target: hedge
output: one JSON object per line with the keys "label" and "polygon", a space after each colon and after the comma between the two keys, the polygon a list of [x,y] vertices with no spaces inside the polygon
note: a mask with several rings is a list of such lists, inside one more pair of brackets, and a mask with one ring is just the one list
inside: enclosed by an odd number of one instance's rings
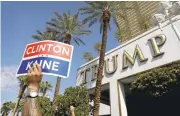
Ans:
{"label": "hedge", "polygon": [[155,68],[149,71],[139,74],[135,81],[132,82],[130,86],[130,89],[132,94],[136,92],[145,92],[154,97],[159,97],[164,95],[169,91],[170,91],[175,87],[180,86],[180,60],[173,62],[165,66],[157,68]]}

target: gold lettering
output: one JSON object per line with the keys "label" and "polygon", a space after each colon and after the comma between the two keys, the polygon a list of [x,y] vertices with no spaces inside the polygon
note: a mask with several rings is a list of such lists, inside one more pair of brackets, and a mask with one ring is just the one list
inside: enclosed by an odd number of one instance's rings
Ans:
{"label": "gold lettering", "polygon": [[108,64],[109,59],[108,58],[105,62],[105,66],[106,72],[108,74],[113,74],[117,69],[117,57],[118,55],[114,56],[113,57],[113,70],[111,71],[109,71],[109,62]]}
{"label": "gold lettering", "polygon": [[135,60],[137,56],[138,55],[140,59],[140,62],[146,61],[148,59],[146,58],[145,58],[139,46],[137,44],[134,52],[133,57],[133,58],[127,53],[129,52],[124,51],[123,58],[123,69],[128,67],[128,60],[133,66],[135,62]]}
{"label": "gold lettering", "polygon": [[87,83],[86,79],[87,73],[89,70],[90,72],[90,68],[86,69],[85,70],[81,72],[82,78],[82,85]]}
{"label": "gold lettering", "polygon": [[[162,34],[158,35],[155,37],[151,39],[148,40],[151,42],[154,53],[153,57],[156,57],[160,55],[164,54],[164,52],[161,52],[159,49],[159,47],[163,45],[164,44],[166,40],[166,36]],[[162,40],[161,41],[158,45],[157,40],[158,39]]]}

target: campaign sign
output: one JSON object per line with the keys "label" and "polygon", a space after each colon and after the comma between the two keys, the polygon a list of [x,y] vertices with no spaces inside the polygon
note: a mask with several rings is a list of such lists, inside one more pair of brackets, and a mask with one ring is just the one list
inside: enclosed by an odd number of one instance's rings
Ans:
{"label": "campaign sign", "polygon": [[26,46],[23,57],[17,72],[17,75],[26,75],[28,71],[33,65],[35,63],[39,64],[41,67],[43,75],[44,74],[50,75],[63,77],[66,78],[69,76],[70,67],[71,63],[73,50],[73,46],[59,42],[47,40],[45,41],[37,42],[29,44]]}

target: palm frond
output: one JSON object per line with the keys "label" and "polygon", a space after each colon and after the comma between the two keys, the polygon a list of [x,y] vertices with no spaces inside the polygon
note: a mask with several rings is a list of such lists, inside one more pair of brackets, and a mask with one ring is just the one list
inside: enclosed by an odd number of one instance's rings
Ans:
{"label": "palm frond", "polygon": [[98,42],[94,44],[94,50],[98,52],[101,50],[101,42]]}
{"label": "palm frond", "polygon": [[59,34],[60,37],[59,40],[65,41],[66,35],[67,33],[71,35],[72,39],[73,41],[73,38],[75,42],[78,46],[81,42],[83,44],[82,40],[80,39],[75,39],[78,38],[83,35],[88,35],[92,32],[88,30],[85,30],[84,28],[84,24],[82,22],[78,21],[79,12],[78,11],[75,15],[71,15],[71,14],[68,10],[68,14],[64,13],[61,15],[60,15],[57,13],[55,13],[55,14],[57,18],[52,18],[54,19],[50,21],[52,22],[47,22],[47,24],[51,27],[49,28],[54,28]]}
{"label": "palm frond", "polygon": [[108,22],[108,26],[109,30],[111,30],[111,26]]}
{"label": "palm frond", "polygon": [[91,31],[87,30],[80,30],[77,32],[73,32],[72,34],[77,36],[90,35],[91,33]]}
{"label": "palm frond", "polygon": [[42,41],[42,38],[40,36],[34,35],[31,37],[39,41]]}
{"label": "palm frond", "polygon": [[100,35],[102,33],[103,27],[103,23],[101,23],[100,28]]}
{"label": "palm frond", "polygon": [[40,35],[42,36],[44,34],[38,30],[36,32]]}
{"label": "palm frond", "polygon": [[89,11],[85,11],[80,14],[82,15],[87,14],[91,14],[95,11],[91,10]]}
{"label": "palm frond", "polygon": [[[72,23],[75,24],[77,21],[79,14],[79,10],[73,17]],[[73,25],[72,24],[72,26],[73,26]]]}
{"label": "palm frond", "polygon": [[53,87],[51,83],[47,81],[42,81],[40,84],[40,92],[49,91],[47,90],[51,91]]}
{"label": "palm frond", "polygon": [[45,32],[41,33],[43,32],[38,31],[38,34],[40,35],[34,35],[31,37],[39,41],[48,40],[59,40],[60,36],[60,33],[55,30],[52,28],[47,28]]}
{"label": "palm frond", "polygon": [[115,32],[115,37],[118,41],[119,42],[125,41],[125,38],[126,40],[129,36],[130,35],[128,30],[124,28],[125,29],[117,29],[116,34]]}
{"label": "palm frond", "polygon": [[[89,27],[96,23],[97,21],[98,20],[99,20],[101,24],[100,29],[100,34],[102,31],[102,25],[103,23],[102,24],[103,18],[102,20],[103,12],[106,10],[108,10],[109,17],[109,21],[112,18],[115,24],[118,25],[117,21],[116,20],[117,17],[121,17],[121,18],[125,19],[124,15],[120,13],[119,12],[120,9],[126,9],[125,5],[121,5],[122,2],[118,1],[88,1],[90,2],[85,2],[86,4],[86,6],[79,9],[79,12],[80,10],[82,15],[87,15],[87,16],[83,21],[84,24],[88,23]],[[110,29],[110,25],[108,25],[109,30]],[[129,9],[128,7],[127,9]]]}
{"label": "palm frond", "polygon": [[85,61],[87,62],[92,61],[90,60],[94,59],[93,55],[89,52],[84,52],[83,55],[83,59],[87,60]]}
{"label": "palm frond", "polygon": [[151,25],[150,20],[151,16],[149,15],[143,15],[142,17],[138,19],[138,23],[139,23],[141,29],[144,30],[148,30],[149,27],[150,29]]}
{"label": "palm frond", "polygon": [[18,76],[17,78],[19,82],[20,86],[22,86],[26,84],[27,82],[27,75],[23,75],[25,76]]}
{"label": "palm frond", "polygon": [[88,26],[90,27],[98,21],[98,18],[95,18],[90,21]]}
{"label": "palm frond", "polygon": [[56,23],[50,22],[46,22],[46,24],[50,25],[50,26],[58,28],[58,25],[54,24]]}
{"label": "palm frond", "polygon": [[86,44],[79,38],[77,37],[73,40],[77,40],[84,45]]}
{"label": "palm frond", "polygon": [[75,39],[73,39],[75,43],[79,46],[80,46],[79,42]]}
{"label": "palm frond", "polygon": [[56,12],[54,12],[59,21],[63,21],[63,17]]}
{"label": "palm frond", "polygon": [[89,16],[83,20],[83,22],[84,24],[88,22],[88,21],[92,21],[94,19],[92,18],[97,18],[101,16],[103,14],[97,13],[92,14],[94,15]]}

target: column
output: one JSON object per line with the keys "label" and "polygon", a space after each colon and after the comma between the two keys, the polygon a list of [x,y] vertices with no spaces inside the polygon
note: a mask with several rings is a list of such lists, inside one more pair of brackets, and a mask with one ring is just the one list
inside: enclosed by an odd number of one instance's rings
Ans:
{"label": "column", "polygon": [[119,90],[120,100],[121,108],[122,116],[128,116],[127,111],[126,103],[125,96],[125,92],[123,83],[119,82],[118,81],[119,86]]}
{"label": "column", "polygon": [[122,83],[117,81],[118,80],[112,80],[110,83],[110,98],[111,112],[111,116],[128,116],[127,114],[127,110],[125,100],[125,95],[124,88]]}

